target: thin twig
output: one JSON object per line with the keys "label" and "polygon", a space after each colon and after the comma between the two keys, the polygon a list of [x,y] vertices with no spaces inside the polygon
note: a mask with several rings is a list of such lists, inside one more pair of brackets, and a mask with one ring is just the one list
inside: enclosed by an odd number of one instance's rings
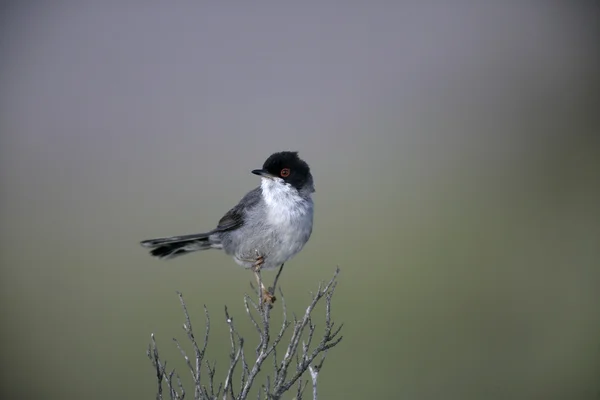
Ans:
{"label": "thin twig", "polygon": [[317,400],[318,397],[317,392],[317,384],[319,372],[321,371],[327,352],[328,351],[324,351],[322,354],[321,361],[316,365],[309,365],[309,370],[311,377],[313,392],[313,400]]}
{"label": "thin twig", "polygon": [[308,368],[317,355],[336,345],[341,341],[342,337],[336,339],[330,335],[330,330],[327,326],[332,324],[326,322],[326,328],[324,335],[321,341],[311,354],[302,360],[296,367],[296,373],[288,380],[286,380],[288,369],[294,354],[296,353],[300,340],[305,328],[310,320],[311,314],[319,300],[324,296],[329,304],[326,308],[326,321],[331,321],[329,314],[331,310],[330,305],[332,297],[336,287],[337,277],[340,271],[338,267],[333,277],[324,287],[320,284],[317,293],[313,296],[313,300],[306,310],[304,316],[301,321],[296,321],[292,336],[285,355],[281,363],[280,370],[274,389],[274,397],[278,398],[292,386]]}
{"label": "thin twig", "polygon": [[192,344],[195,356],[195,368],[191,369],[195,387],[194,396],[194,400],[200,400],[202,396],[201,386],[200,381],[201,365],[205,350],[207,346],[208,336],[210,325],[210,321],[206,310],[206,330],[205,341],[202,352],[200,349],[195,339],[191,322],[188,311],[181,292],[177,292],[184,312],[186,322],[183,327],[189,339]]}
{"label": "thin twig", "polygon": [[207,390],[204,390],[205,394],[205,397],[209,398],[213,398],[215,397],[214,388],[214,378],[216,370],[216,360],[212,367],[211,368],[210,362],[206,360],[205,362],[209,380],[209,384],[208,389],[210,390],[210,394],[208,394]]}
{"label": "thin twig", "polygon": [[284,265],[285,264],[282,264],[279,269],[274,280],[273,286],[269,289],[271,294],[272,295],[274,296],[276,291],[276,287],[280,276],[282,272]]}
{"label": "thin twig", "polygon": [[[244,295],[244,306],[246,313],[255,329],[259,339],[254,360],[249,362],[244,355],[244,339],[235,328],[233,318],[225,306],[225,319],[229,329],[230,349],[230,362],[223,381],[219,383],[216,391],[216,365],[204,360],[210,331],[210,318],[206,305],[204,308],[206,329],[202,348],[199,347],[194,335],[190,316],[182,294],[178,292],[185,319],[183,327],[194,351],[194,362],[190,359],[177,339],[173,340],[193,378],[195,399],[215,400],[219,398],[238,400],[246,400],[268,356],[272,358],[273,375],[267,373],[265,383],[258,385],[257,397],[275,400],[281,399],[281,395],[297,384],[296,398],[301,400],[309,380],[301,377],[308,371],[311,377],[313,392],[313,399],[317,399],[317,381],[328,350],[338,344],[343,339],[340,334],[343,324],[336,326],[331,318],[331,301],[337,285],[338,268],[328,284],[321,283],[301,318],[294,314],[292,321],[288,320],[287,307],[282,289],[278,287],[281,298],[283,320],[277,334],[271,337],[271,314],[272,306],[265,306],[262,290],[262,279],[259,274],[258,302],[255,302],[249,295]],[[147,354],[154,368],[157,382],[157,393],[156,398],[160,400],[164,399],[163,382],[167,387],[170,399],[175,400],[184,399],[186,394],[180,378],[173,370],[167,373],[166,362],[161,361],[153,333]],[[312,348],[316,338],[316,326],[312,315],[316,305],[325,297],[325,317],[324,332],[318,343]],[[288,328],[293,325],[290,342],[283,347],[283,351],[277,351]],[[239,392],[235,394],[233,381],[236,369],[240,365]],[[209,381],[201,384],[201,368],[203,360],[207,371],[204,379]],[[270,290],[272,296],[275,292],[282,266],[279,271]],[[295,359],[295,371],[287,373]],[[317,365],[312,363],[320,354],[321,360]],[[278,354],[283,352],[283,358],[278,361]]]}
{"label": "thin twig", "polygon": [[[243,340],[235,330],[232,317],[230,317],[227,307],[225,307],[225,311],[226,321],[229,327],[230,335],[231,352],[230,355],[230,366],[227,373],[224,385],[223,395],[223,399],[226,400],[229,393],[233,399],[235,397],[233,390],[232,379],[234,371],[238,362],[243,351]],[[236,344],[236,335],[238,339],[239,348]]]}
{"label": "thin twig", "polygon": [[313,392],[313,400],[317,400],[318,399],[317,390],[317,384],[319,369],[310,365],[309,366],[309,371],[311,376]]}
{"label": "thin twig", "polygon": [[172,378],[174,371],[169,374],[166,373],[166,362],[161,363],[157,346],[153,332],[151,335],[151,343],[147,351],[147,355],[155,368],[157,380],[157,393],[156,398],[159,400],[163,400],[163,392],[162,383],[164,379],[169,391],[170,399],[180,399],[185,395],[185,391],[182,391],[181,398],[172,384]]}

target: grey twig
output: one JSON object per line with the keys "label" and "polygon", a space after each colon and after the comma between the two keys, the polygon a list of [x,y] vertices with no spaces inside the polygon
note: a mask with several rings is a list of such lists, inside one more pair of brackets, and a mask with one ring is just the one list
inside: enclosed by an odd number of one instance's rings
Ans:
{"label": "grey twig", "polygon": [[174,339],[179,349],[184,357],[191,372],[195,387],[194,394],[194,399],[199,400],[204,397],[203,394],[200,382],[201,366],[208,343],[208,339],[210,328],[210,320],[207,308],[204,306],[206,322],[205,321],[206,328],[203,346],[201,351],[198,345],[194,335],[190,317],[181,292],[177,292],[179,297],[181,306],[182,306],[185,318],[185,322],[183,328],[187,335],[192,345],[195,356],[195,365],[193,368],[186,354],[181,348],[175,338]]}
{"label": "grey twig", "polygon": [[282,264],[279,269],[274,280],[273,286],[270,289],[272,295],[275,295],[276,290],[278,281],[284,267],[284,264]]}
{"label": "grey twig", "polygon": [[[292,321],[288,319],[287,307],[283,293],[280,288],[283,321],[279,329],[272,333],[271,322],[271,306],[265,306],[262,290],[262,281],[259,279],[258,298],[256,302],[248,295],[244,295],[244,309],[259,338],[253,361],[249,362],[245,355],[244,348],[245,341],[235,328],[234,321],[227,307],[225,307],[225,321],[229,329],[230,349],[230,361],[223,381],[215,385],[216,365],[204,360],[210,332],[210,319],[208,311],[204,306],[206,329],[202,346],[199,346],[195,338],[190,317],[182,294],[178,292],[185,319],[183,327],[194,351],[194,360],[189,359],[179,341],[173,339],[184,360],[192,376],[194,384],[194,399],[201,400],[233,399],[238,400],[247,399],[266,360],[272,356],[272,373],[266,375],[264,383],[256,385],[257,398],[280,399],[282,395],[296,385],[296,399],[301,400],[309,380],[301,377],[308,371],[312,385],[313,399],[317,400],[317,381],[328,350],[338,344],[343,339],[340,334],[343,324],[336,327],[331,316],[331,301],[338,283],[339,267],[327,284],[321,283],[301,318],[294,316]],[[167,372],[166,362],[161,361],[153,333],[147,354],[151,361],[155,371],[157,382],[157,399],[163,400],[163,382],[168,390],[170,399],[184,399],[186,393],[179,377],[174,370]],[[325,318],[323,335],[318,340],[312,314],[316,306],[324,297],[325,301]],[[291,337],[287,345],[280,345],[288,328],[293,325]],[[281,268],[269,290],[274,294]],[[203,361],[206,369],[205,382],[201,382],[201,370]],[[237,373],[239,377],[239,390],[234,390],[234,377]],[[283,357],[278,360],[278,347]],[[313,363],[320,354],[320,360],[318,364]],[[177,383],[173,382],[175,376]]]}
{"label": "grey twig", "polygon": [[173,372],[166,374],[166,361],[161,363],[159,355],[158,349],[153,332],[151,335],[151,342],[147,351],[147,355],[151,361],[156,373],[158,387],[157,391],[156,400],[163,400],[163,392],[162,383],[164,380],[169,391],[169,398],[172,400],[179,399],[183,399],[185,395],[185,391],[181,385],[178,375],[177,377],[181,393],[178,394],[172,383]]}
{"label": "grey twig", "polygon": [[[233,374],[243,352],[243,348],[244,340],[237,332],[234,327],[232,318],[229,314],[226,306],[225,311],[226,321],[229,327],[230,335],[231,352],[230,355],[230,365],[225,380],[223,391],[223,400],[227,400],[227,396],[231,394],[231,398],[235,398],[232,382]],[[244,383],[244,372],[242,372],[242,386]]]}
{"label": "grey twig", "polygon": [[[316,294],[314,294],[312,302],[306,309],[304,316],[301,320],[296,320],[292,335],[284,357],[279,368],[279,372],[276,376],[273,397],[278,398],[292,386],[306,371],[313,361],[318,355],[335,346],[342,340],[342,336],[338,336],[342,326],[332,334],[331,331],[333,324],[331,320],[331,301],[337,285],[337,277],[340,271],[338,267],[333,277],[323,288],[321,283]],[[325,295],[326,299],[326,322],[325,331],[320,342],[314,350],[310,354],[308,345],[303,348],[303,354],[299,356],[296,367],[296,371],[291,378],[287,379],[287,374],[289,366],[295,354],[297,354],[298,345],[306,327],[311,320],[311,315],[316,305]],[[309,332],[309,339],[312,340],[312,333]]]}
{"label": "grey twig", "polygon": [[318,375],[323,365],[327,351],[324,351],[322,354],[321,360],[319,364],[313,365],[309,365],[309,370],[311,377],[313,392],[313,400],[317,400],[318,397],[317,392],[317,387]]}

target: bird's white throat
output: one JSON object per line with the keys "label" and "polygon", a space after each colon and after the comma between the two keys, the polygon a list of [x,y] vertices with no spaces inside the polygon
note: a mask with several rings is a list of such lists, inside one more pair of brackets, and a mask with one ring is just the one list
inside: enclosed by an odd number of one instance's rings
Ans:
{"label": "bird's white throat", "polygon": [[289,222],[294,219],[300,217],[308,212],[308,205],[306,199],[302,198],[296,189],[289,184],[284,182],[278,178],[273,179],[267,178],[261,178],[261,184],[262,194],[268,210],[268,217],[271,222],[276,224]]}

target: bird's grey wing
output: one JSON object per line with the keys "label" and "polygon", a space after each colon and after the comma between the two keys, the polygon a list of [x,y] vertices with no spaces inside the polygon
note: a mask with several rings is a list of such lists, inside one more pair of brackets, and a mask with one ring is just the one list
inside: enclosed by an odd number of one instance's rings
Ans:
{"label": "bird's grey wing", "polygon": [[244,214],[247,210],[256,206],[261,201],[261,188],[257,187],[246,194],[238,204],[230,210],[219,220],[218,225],[212,232],[220,232],[229,231],[241,227],[244,222]]}

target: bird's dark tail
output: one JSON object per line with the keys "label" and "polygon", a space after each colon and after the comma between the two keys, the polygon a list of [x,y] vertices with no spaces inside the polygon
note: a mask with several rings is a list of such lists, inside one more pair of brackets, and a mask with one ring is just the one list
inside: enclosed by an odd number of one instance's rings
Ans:
{"label": "bird's dark tail", "polygon": [[213,248],[209,238],[211,233],[202,233],[200,234],[196,234],[145,240],[141,242],[142,246],[152,249],[150,253],[153,256],[162,259],[170,259],[193,252]]}

